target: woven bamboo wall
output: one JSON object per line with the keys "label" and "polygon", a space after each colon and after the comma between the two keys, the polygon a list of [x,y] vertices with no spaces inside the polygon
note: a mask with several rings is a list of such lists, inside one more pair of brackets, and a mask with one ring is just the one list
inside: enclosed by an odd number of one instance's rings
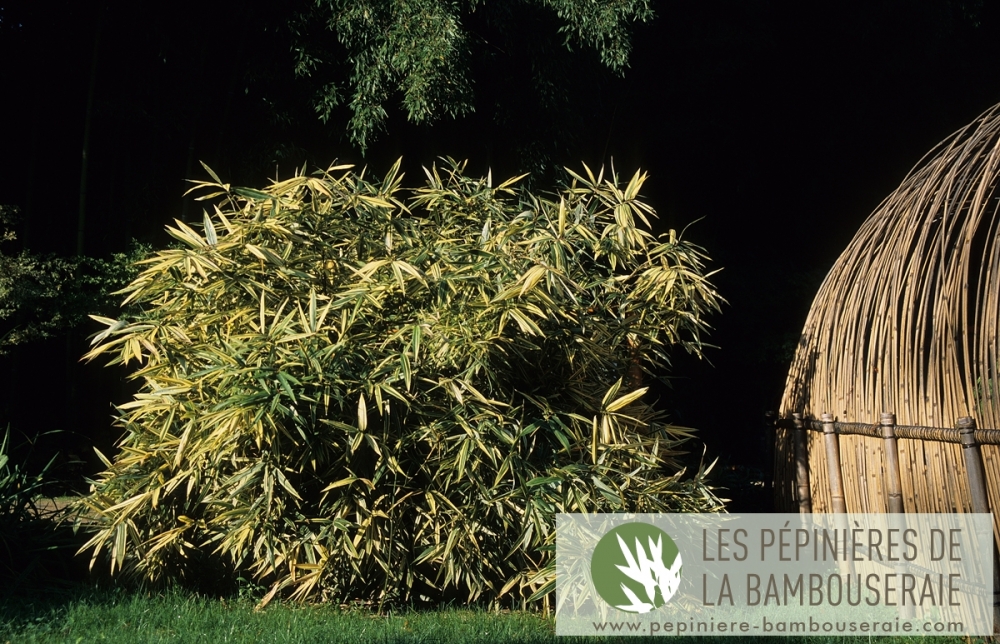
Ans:
{"label": "woven bamboo wall", "polygon": [[[958,417],[973,416],[980,428],[1000,428],[1000,301],[1000,231],[998,225],[1000,162],[1000,104],[935,147],[870,216],[828,274],[813,303],[787,381],[780,412],[782,419],[797,411],[809,419],[831,412],[840,422],[878,423],[880,412],[895,412],[897,424],[953,428]],[[899,440],[898,445],[902,471],[903,496],[906,512],[966,512],[973,507],[959,445],[933,441]],[[882,440],[863,436],[841,436],[841,456],[848,512],[888,511]],[[778,511],[795,511],[795,467],[789,430],[776,431],[775,494]],[[824,512],[831,508],[822,434],[809,431],[809,461],[813,511]],[[995,446],[982,447],[991,510],[1000,519],[1000,450]]]}

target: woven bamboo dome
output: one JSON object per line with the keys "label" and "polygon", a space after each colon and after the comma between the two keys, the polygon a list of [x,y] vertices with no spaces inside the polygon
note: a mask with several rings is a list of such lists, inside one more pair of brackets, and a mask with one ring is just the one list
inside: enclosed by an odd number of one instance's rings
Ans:
{"label": "woven bamboo dome", "polygon": [[[958,418],[971,415],[979,428],[1000,428],[1000,348],[997,341],[1000,312],[1000,234],[998,219],[1000,167],[1000,104],[936,146],[870,216],[828,274],[811,307],[788,378],[780,410],[782,419],[797,411],[807,419],[833,414],[838,422],[878,424],[881,412],[895,412],[897,425],[953,428]],[[971,512],[972,504],[960,445],[935,441],[900,440],[898,445],[905,512]],[[887,512],[883,440],[873,436],[840,436],[840,452],[848,512]],[[795,473],[789,431],[779,428],[776,438],[776,501],[779,512],[795,509]],[[832,509],[821,433],[809,432],[809,469],[813,512]],[[995,516],[1000,515],[1000,456],[996,445],[983,445],[982,449],[990,506]]]}

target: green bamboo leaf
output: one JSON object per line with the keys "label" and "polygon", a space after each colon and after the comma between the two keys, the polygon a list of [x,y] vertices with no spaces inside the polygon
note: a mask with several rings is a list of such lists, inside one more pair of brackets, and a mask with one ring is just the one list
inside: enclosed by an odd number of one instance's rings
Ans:
{"label": "green bamboo leaf", "polygon": [[262,288],[259,295],[259,306],[258,333],[265,333],[267,328],[266,321],[265,293]]}
{"label": "green bamboo leaf", "polygon": [[333,301],[331,299],[326,305],[320,312],[316,325],[317,332],[321,327],[322,328],[327,316],[331,309],[333,305]]}
{"label": "green bamboo leaf", "polygon": [[615,412],[625,407],[639,399],[648,391],[648,387],[642,387],[644,388],[637,389],[606,404],[604,408],[604,412]]}
{"label": "green bamboo leaf", "polygon": [[367,428],[367,409],[364,395],[362,392],[359,396],[359,400],[357,410],[358,429],[362,432],[365,432]]}
{"label": "green bamboo leaf", "polygon": [[222,183],[221,179],[217,175],[209,166],[202,161],[198,160],[200,164],[203,168],[216,183],[217,184],[221,185]]}
{"label": "green bamboo leaf", "polygon": [[374,489],[374,485],[368,480],[354,476],[350,476],[330,484],[321,490],[321,492],[326,492],[341,487],[351,485],[357,482],[364,484],[369,490]]}
{"label": "green bamboo leaf", "polygon": [[391,385],[383,382],[378,384],[376,387],[376,392],[385,393],[405,404],[409,403],[409,399]]}
{"label": "green bamboo leaf", "polygon": [[257,258],[270,263],[281,268],[285,267],[285,263],[282,258],[269,248],[263,246],[259,246],[251,244],[246,244],[245,249]]}
{"label": "green bamboo leaf", "polygon": [[315,288],[310,288],[309,297],[309,329],[312,333],[316,332],[318,327],[317,312],[317,298]]}
{"label": "green bamboo leaf", "polygon": [[207,245],[204,239],[194,231],[178,220],[174,220],[178,228],[170,227],[166,228],[167,232],[173,237],[192,247],[197,249],[206,247]]}
{"label": "green bamboo leaf", "polygon": [[379,259],[381,260],[374,260],[366,263],[358,269],[351,269],[360,277],[366,280],[370,280],[372,275],[384,266],[391,264],[392,263],[388,260]]}
{"label": "green bamboo leaf", "polygon": [[472,444],[467,438],[461,445],[457,457],[455,470],[456,472],[456,481],[461,480],[465,473],[466,464],[470,453]]}
{"label": "green bamboo leaf", "polygon": [[554,429],[553,433],[566,452],[569,453],[572,451],[571,443],[569,437],[563,432],[558,429]]}
{"label": "green bamboo leaf", "polygon": [[526,484],[527,487],[532,488],[548,485],[561,482],[561,478],[557,476],[543,476],[539,477],[536,477],[530,480]]}
{"label": "green bamboo leaf", "polygon": [[600,443],[600,436],[598,418],[595,416],[592,421],[590,448],[591,463],[595,466],[598,462],[598,447]]}
{"label": "green bamboo leaf", "polygon": [[412,371],[411,370],[410,360],[405,351],[400,353],[400,366],[407,391],[411,390]]}
{"label": "green bamboo leaf", "polygon": [[208,215],[207,211],[203,211],[203,224],[205,231],[207,244],[211,246],[217,245],[218,241],[216,231],[212,222]]}
{"label": "green bamboo leaf", "polygon": [[602,409],[607,409],[612,400],[614,400],[622,385],[623,381],[620,377],[607,391],[602,399],[601,406]]}
{"label": "green bamboo leaf", "polygon": [[301,498],[290,482],[280,469],[275,468],[273,471],[275,477],[281,486],[283,488],[291,494],[295,498],[301,500]]}
{"label": "green bamboo leaf", "polygon": [[411,338],[411,348],[414,360],[419,362],[420,348],[422,333],[421,325],[419,322],[412,325]]}
{"label": "green bamboo leaf", "polygon": [[540,265],[536,265],[532,267],[522,275],[519,281],[522,285],[518,295],[523,296],[528,292],[546,275],[548,270],[547,267]]}
{"label": "green bamboo leaf", "polygon": [[275,198],[271,195],[257,190],[241,187],[233,187],[232,192],[247,199],[260,200],[272,200]]}
{"label": "green bamboo leaf", "polygon": [[113,468],[112,462],[96,447],[92,448],[96,454],[101,462],[103,463],[106,468],[111,469]]}
{"label": "green bamboo leaf", "polygon": [[540,336],[544,337],[544,334],[538,325],[521,311],[518,309],[512,307],[505,312],[514,319],[522,332],[532,336]]}
{"label": "green bamboo leaf", "polygon": [[297,402],[296,397],[292,389],[291,384],[299,385],[301,383],[291,376],[282,372],[278,372],[276,375],[279,381],[281,387],[289,398],[291,398],[293,402]]}
{"label": "green bamboo leaf", "polygon": [[194,421],[190,420],[186,425],[183,433],[179,441],[175,456],[173,462],[173,466],[175,469],[180,467],[184,455],[184,451],[186,447],[192,431],[195,425]]}
{"label": "green bamboo leaf", "polygon": [[558,222],[557,233],[561,239],[564,235],[566,230],[567,220],[567,208],[565,198],[560,198],[558,212]]}

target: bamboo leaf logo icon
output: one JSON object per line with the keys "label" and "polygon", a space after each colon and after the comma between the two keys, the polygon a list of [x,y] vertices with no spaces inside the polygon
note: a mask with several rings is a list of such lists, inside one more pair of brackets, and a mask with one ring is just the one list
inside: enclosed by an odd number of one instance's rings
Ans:
{"label": "bamboo leaf logo icon", "polygon": [[672,539],[665,532],[650,524],[637,522],[619,526],[605,534],[595,549],[591,562],[591,572],[595,587],[601,597],[611,605],[620,610],[633,613],[647,613],[668,602],[680,587],[682,557]]}

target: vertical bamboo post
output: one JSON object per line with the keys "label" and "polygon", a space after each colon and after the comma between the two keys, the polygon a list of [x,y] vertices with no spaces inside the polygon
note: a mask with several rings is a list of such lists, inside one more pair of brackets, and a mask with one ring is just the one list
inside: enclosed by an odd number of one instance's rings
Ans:
{"label": "vertical bamboo post", "polygon": [[973,512],[978,513],[990,513],[986,489],[984,468],[978,444],[974,434],[976,424],[974,418],[967,416],[957,419],[956,426],[959,432],[972,500]]}
{"label": "vertical bamboo post", "polygon": [[[965,415],[957,420],[956,427],[959,431],[963,454],[973,505],[973,513],[990,513],[985,480],[985,471],[978,443],[975,437],[976,422],[974,418]],[[994,539],[993,556],[993,581],[994,641],[996,641],[1000,622],[1000,560],[998,556],[996,544]]]}
{"label": "vertical bamboo post", "polygon": [[812,514],[812,509],[809,476],[808,449],[806,430],[800,413],[793,413],[793,422],[794,426],[793,435],[796,469],[797,496],[799,512],[803,514]]}
{"label": "vertical bamboo post", "polygon": [[[880,422],[884,446],[887,476],[887,488],[889,519],[889,528],[902,532],[905,528],[904,505],[902,493],[901,476],[897,440],[895,434],[895,414],[890,412],[881,412]],[[912,603],[908,603],[904,600],[899,607],[899,616],[904,619],[914,618],[915,607]],[[896,574],[903,575],[907,573],[909,568],[901,563],[896,565]]]}
{"label": "vertical bamboo post", "polygon": [[847,513],[843,484],[839,451],[839,439],[836,431],[832,414],[824,413],[821,417],[823,428],[831,501],[833,512],[843,514]]}
{"label": "vertical bamboo post", "polygon": [[[832,510],[835,516],[835,523],[839,532],[846,535],[848,528],[847,510],[844,492],[839,450],[839,438],[836,432],[833,414],[823,413],[821,419],[823,429],[825,450]],[[838,561],[838,567],[842,575],[849,575],[853,573],[853,562],[846,558]]]}
{"label": "vertical bamboo post", "polygon": [[904,509],[897,441],[894,430],[895,424],[895,415],[890,412],[883,412],[880,419],[888,477],[888,512],[893,513],[903,513]]}

